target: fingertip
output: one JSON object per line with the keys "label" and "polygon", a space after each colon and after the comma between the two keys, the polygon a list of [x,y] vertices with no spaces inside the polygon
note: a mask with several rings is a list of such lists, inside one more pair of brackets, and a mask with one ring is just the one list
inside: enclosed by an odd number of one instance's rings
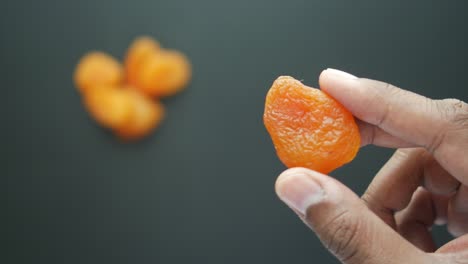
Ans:
{"label": "fingertip", "polygon": [[341,71],[333,69],[326,69],[320,74],[319,81],[319,85],[321,90],[322,90],[344,105],[348,109],[358,107],[354,104],[358,103],[355,101],[360,98],[357,96],[361,91],[360,79],[354,75]]}
{"label": "fingertip", "polygon": [[331,76],[332,77],[344,79],[355,80],[359,79],[358,77],[352,74],[336,69],[331,68],[327,68],[321,72],[320,77],[327,77]]}
{"label": "fingertip", "polygon": [[278,192],[278,188],[281,188],[282,185],[287,182],[291,180],[291,178],[300,177],[310,177],[314,180],[318,181],[322,181],[319,179],[323,177],[328,177],[328,176],[313,170],[308,169],[303,167],[293,167],[295,168],[290,168],[282,172],[278,177],[275,184],[275,188]]}
{"label": "fingertip", "polygon": [[280,175],[277,180],[275,186],[276,193],[281,200],[287,204],[290,208],[304,216],[309,207],[322,201],[324,196],[324,191],[322,186],[321,179],[324,175],[308,169],[302,168],[293,168],[287,170]]}
{"label": "fingertip", "polygon": [[321,89],[326,90],[331,87],[332,89],[335,85],[329,85],[327,84],[332,84],[336,82],[340,83],[341,82],[351,81],[355,81],[359,80],[359,78],[349,73],[340,70],[329,68],[327,68],[320,73],[319,78],[319,84],[321,88]]}

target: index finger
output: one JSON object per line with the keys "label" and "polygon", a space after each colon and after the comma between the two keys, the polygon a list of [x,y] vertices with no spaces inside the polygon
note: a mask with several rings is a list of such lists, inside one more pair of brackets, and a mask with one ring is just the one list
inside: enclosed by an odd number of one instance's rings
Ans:
{"label": "index finger", "polygon": [[352,75],[331,69],[322,72],[319,80],[321,89],[329,94],[341,103],[359,119],[376,126],[391,135],[409,143],[426,148],[446,170],[463,183],[468,185],[468,165],[465,161],[468,154],[468,105],[461,101],[453,99],[435,100],[401,89],[389,84],[373,80],[358,78]]}

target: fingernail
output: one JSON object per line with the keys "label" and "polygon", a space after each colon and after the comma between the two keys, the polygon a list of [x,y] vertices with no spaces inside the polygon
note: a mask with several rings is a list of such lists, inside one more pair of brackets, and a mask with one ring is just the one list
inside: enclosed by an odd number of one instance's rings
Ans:
{"label": "fingernail", "polygon": [[447,224],[447,219],[444,217],[438,217],[434,220],[434,224],[440,226]]}
{"label": "fingernail", "polygon": [[320,185],[309,175],[306,172],[293,169],[285,172],[278,177],[277,184],[277,193],[281,200],[287,204],[288,206],[297,211],[303,215],[306,215],[306,212],[309,207],[320,202],[324,196],[324,192]]}
{"label": "fingernail", "polygon": [[351,74],[336,69],[328,68],[326,71],[329,73],[341,78],[348,79],[358,79],[357,77]]}

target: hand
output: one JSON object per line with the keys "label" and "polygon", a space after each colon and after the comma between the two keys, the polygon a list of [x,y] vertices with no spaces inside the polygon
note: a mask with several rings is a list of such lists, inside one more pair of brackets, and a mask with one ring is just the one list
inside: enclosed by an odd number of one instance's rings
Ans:
{"label": "hand", "polygon": [[[468,104],[454,99],[434,100],[400,89],[388,84],[367,79],[362,79],[340,71],[328,69],[320,75],[320,87],[349,109],[358,120],[363,145],[371,144],[399,149],[375,177],[365,194],[360,198],[337,180],[317,172],[302,168],[289,169],[280,175],[276,183],[276,191],[279,196],[318,236],[327,249],[344,263],[374,264],[389,263],[468,263]],[[447,224],[448,230],[457,238],[436,250],[429,229],[434,224]]]}

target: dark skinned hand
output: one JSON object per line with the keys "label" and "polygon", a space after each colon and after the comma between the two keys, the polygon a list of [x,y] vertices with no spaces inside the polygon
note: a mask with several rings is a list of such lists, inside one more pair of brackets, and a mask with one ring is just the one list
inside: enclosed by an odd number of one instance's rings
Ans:
{"label": "dark skinned hand", "polygon": [[[320,79],[320,87],[346,107],[357,118],[360,129],[362,145],[373,144],[379,146],[397,148],[396,152],[377,174],[361,198],[335,179],[317,172],[302,168],[292,168],[281,174],[276,183],[277,194],[318,236],[324,245],[343,263],[375,264],[398,263],[468,263],[468,104],[456,99],[433,100],[382,82],[360,78],[337,70],[329,69],[322,72]],[[446,224],[449,231],[456,238],[437,249],[430,234],[430,227],[435,224]]]}

